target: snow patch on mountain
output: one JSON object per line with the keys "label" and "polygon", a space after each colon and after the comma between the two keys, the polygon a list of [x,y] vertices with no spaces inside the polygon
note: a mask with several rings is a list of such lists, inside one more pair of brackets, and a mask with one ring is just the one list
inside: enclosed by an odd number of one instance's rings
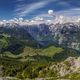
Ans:
{"label": "snow patch on mountain", "polygon": [[[62,16],[57,16],[55,20],[54,19],[52,20],[44,19],[40,17],[40,18],[38,17],[34,19],[30,20],[26,20],[22,18],[17,19],[17,18],[12,19],[10,20],[6,20],[0,21],[0,27],[6,27],[3,29],[7,28],[10,29],[8,28],[12,29],[11,28],[17,31],[19,31],[16,29],[21,29],[19,30],[23,29],[25,34],[25,32],[27,32],[36,40],[40,42],[45,42],[43,43],[47,42],[46,43],[45,45],[49,43],[52,43],[53,42],[65,47],[66,47],[78,50],[80,51],[80,34],[79,36],[80,32],[80,18],[78,17],[71,18]],[[20,34],[22,34],[21,31]],[[25,35],[26,37],[26,34]]]}

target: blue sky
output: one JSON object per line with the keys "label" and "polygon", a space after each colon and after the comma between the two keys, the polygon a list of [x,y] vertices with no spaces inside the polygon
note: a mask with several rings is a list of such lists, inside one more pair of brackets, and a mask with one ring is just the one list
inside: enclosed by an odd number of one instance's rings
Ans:
{"label": "blue sky", "polygon": [[41,17],[47,17],[48,16],[47,11],[50,9],[52,9],[56,15],[60,15],[71,16],[79,16],[80,14],[80,0],[0,0],[0,19],[10,19],[16,17],[18,18],[21,17],[29,19],[39,16],[37,17],[41,16],[39,17],[43,16]]}

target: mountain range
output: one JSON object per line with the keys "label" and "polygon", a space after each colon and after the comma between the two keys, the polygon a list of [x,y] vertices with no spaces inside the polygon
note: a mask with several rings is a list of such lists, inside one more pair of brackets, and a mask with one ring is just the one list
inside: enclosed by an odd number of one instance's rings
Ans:
{"label": "mountain range", "polygon": [[21,17],[20,19],[16,21],[16,20],[5,21],[1,22],[0,27],[0,34],[8,34],[8,36],[10,36],[20,38],[29,39],[33,38],[31,39],[35,40],[40,44],[44,46],[46,46],[50,44],[57,44],[61,46],[70,48],[80,51],[80,37],[79,39],[80,35],[79,36],[80,32],[80,26],[79,22],[66,22],[62,23],[58,22],[57,23],[47,20],[46,21],[41,18],[38,20],[33,20],[28,22],[27,20],[23,20]]}
{"label": "mountain range", "polygon": [[[51,80],[56,79],[54,80],[63,79],[68,79],[73,80],[73,78],[75,78],[74,80],[79,79],[80,77],[80,65],[79,67],[80,62],[79,58],[80,54],[80,21],[74,20],[65,20],[61,18],[61,19],[55,21],[53,20],[45,20],[42,18],[40,18],[36,20],[25,20],[21,18],[17,19],[16,18],[11,20],[6,20],[0,21],[0,75],[2,78],[3,80],[5,77],[5,80],[7,79],[16,80],[24,80],[28,79],[33,80],[33,79],[37,80],[40,79]],[[74,70],[75,69],[77,70]]]}

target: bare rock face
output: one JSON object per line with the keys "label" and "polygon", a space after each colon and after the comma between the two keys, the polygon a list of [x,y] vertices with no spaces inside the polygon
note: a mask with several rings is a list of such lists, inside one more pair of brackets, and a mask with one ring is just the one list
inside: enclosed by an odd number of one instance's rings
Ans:
{"label": "bare rock face", "polygon": [[80,73],[80,57],[77,58],[77,59],[74,57],[70,57],[68,58],[64,61],[60,63],[55,64],[51,66],[50,65],[50,70],[56,71],[59,76],[64,76],[70,74],[76,73]]}

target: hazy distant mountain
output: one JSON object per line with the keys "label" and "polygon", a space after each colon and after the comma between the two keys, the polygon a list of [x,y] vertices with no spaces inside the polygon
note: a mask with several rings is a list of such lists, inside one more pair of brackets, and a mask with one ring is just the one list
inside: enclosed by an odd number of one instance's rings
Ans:
{"label": "hazy distant mountain", "polygon": [[59,22],[57,23],[52,21],[46,20],[46,21],[42,19],[40,20],[35,21],[37,20],[35,20],[29,21],[21,19],[22,20],[15,21],[17,20],[3,21],[0,23],[0,34],[9,34],[7,35],[12,36],[18,38],[31,39],[29,38],[34,39],[40,43],[44,45],[47,45],[52,43],[56,43],[62,46],[75,49],[78,50],[80,49],[80,26],[79,22],[69,22],[59,23]]}

